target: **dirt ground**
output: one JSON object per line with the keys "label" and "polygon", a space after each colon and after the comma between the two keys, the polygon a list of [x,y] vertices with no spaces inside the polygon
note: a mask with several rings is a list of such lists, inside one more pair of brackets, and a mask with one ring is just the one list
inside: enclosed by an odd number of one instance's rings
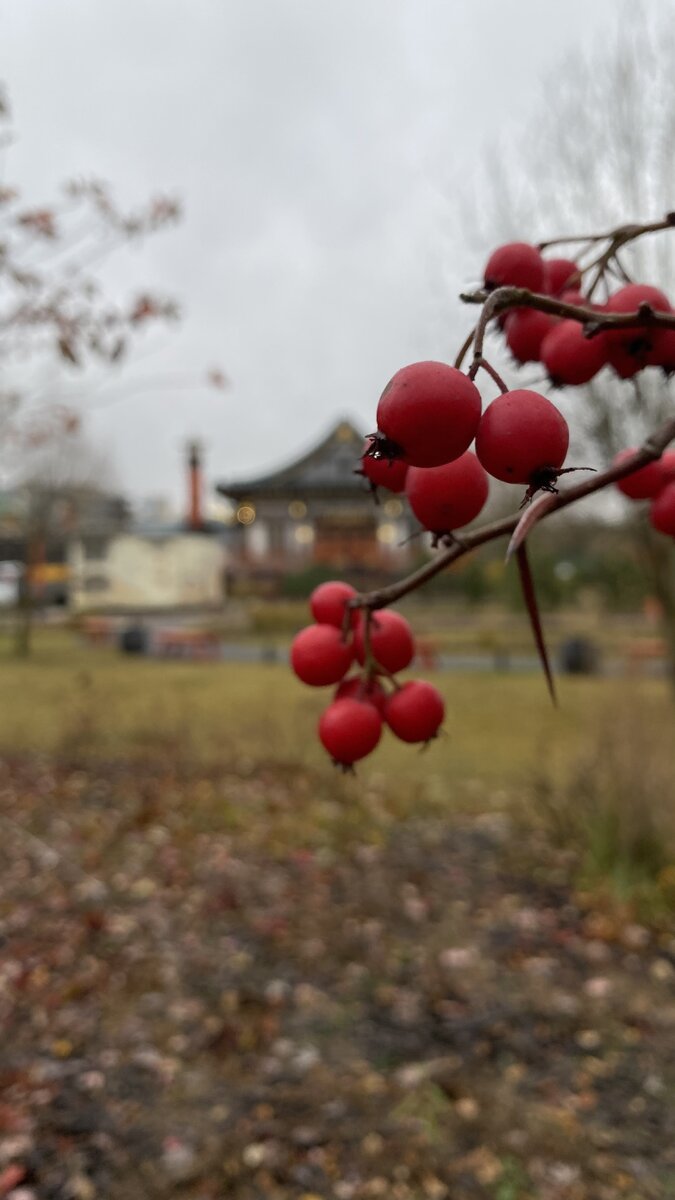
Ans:
{"label": "dirt ground", "polygon": [[498,815],[394,822],[377,837],[353,836],[323,849],[267,849],[259,827],[252,837],[212,819],[221,798],[258,814],[302,806],[314,783],[308,768],[180,771],[157,762],[84,766],[33,757],[3,763],[0,781],[0,1196],[18,1200],[266,1199],[541,1200],[644,1200],[675,1195],[675,933],[664,919],[656,928],[574,889],[571,857]]}

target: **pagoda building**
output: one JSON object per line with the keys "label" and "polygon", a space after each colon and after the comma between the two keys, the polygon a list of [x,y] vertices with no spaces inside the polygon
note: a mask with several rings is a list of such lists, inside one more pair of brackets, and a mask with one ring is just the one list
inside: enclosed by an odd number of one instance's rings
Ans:
{"label": "pagoda building", "polygon": [[415,527],[404,497],[381,490],[377,503],[364,479],[357,471],[365,442],[364,436],[349,420],[341,420],[308,453],[266,475],[218,484],[217,491],[233,503],[235,526],[230,544],[230,569],[234,576],[279,576],[318,566],[359,577],[395,573],[409,565],[415,553],[407,540]]}

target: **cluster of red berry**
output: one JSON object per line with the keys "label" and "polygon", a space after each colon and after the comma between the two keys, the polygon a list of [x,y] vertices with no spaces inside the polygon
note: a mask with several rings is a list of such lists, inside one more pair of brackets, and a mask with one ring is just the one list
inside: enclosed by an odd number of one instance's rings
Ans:
{"label": "cluster of red berry", "polygon": [[[372,481],[391,487],[388,471],[395,485],[391,490],[403,490],[419,523],[438,538],[447,536],[479,516],[489,494],[488,474],[501,481],[527,486],[531,493],[541,488],[551,489],[562,467],[569,444],[569,429],[563,416],[545,396],[526,388],[507,391],[496,398],[482,415],[481,395],[474,383],[460,370],[439,362],[420,362],[399,370],[384,390],[377,407],[377,431],[362,462],[362,472]],[[475,453],[468,449],[475,438]],[[401,465],[408,465],[404,475]]]}
{"label": "cluster of red berry", "polygon": [[[661,458],[634,472],[617,483],[619,490],[631,500],[650,500],[650,522],[657,531],[675,538],[675,451],[666,451]],[[633,448],[619,453],[614,460],[618,463],[624,461],[634,453]]]}
{"label": "cluster of red berry", "polygon": [[[647,366],[660,367],[667,375],[675,371],[675,330],[643,325],[599,332],[588,338],[580,321],[560,318],[535,309],[523,307],[512,309],[500,319],[508,347],[518,363],[541,362],[554,386],[582,385],[594,378],[603,367],[610,366],[621,379],[631,378]],[[563,258],[544,259],[537,247],[524,243],[511,243],[496,249],[487,262],[484,284],[488,290],[503,286],[523,287],[540,295],[547,295],[569,304],[592,309],[600,315],[636,313],[643,305],[656,312],[673,312],[666,295],[659,288],[639,283],[629,283],[610,294],[604,303],[598,303],[583,291],[581,270],[574,261]]]}
{"label": "cluster of red berry", "polygon": [[[574,319],[563,319],[529,308],[510,310],[501,323],[509,349],[518,363],[540,361],[546,369],[552,384],[559,386],[586,384],[604,367],[609,365],[621,379],[632,378],[648,366],[660,367],[667,376],[675,371],[675,330],[643,325],[599,332],[590,338],[585,335],[583,325]],[[582,275],[575,261],[563,258],[544,259],[537,248],[526,243],[511,243],[497,249],[491,256],[485,269],[485,286],[489,291],[499,286],[521,287],[605,314],[637,313],[644,306],[655,312],[673,312],[672,306],[664,292],[650,285],[629,282],[610,295],[604,304],[593,302],[582,290]],[[675,536],[675,452],[666,452],[659,460],[621,480],[617,485],[624,495],[634,500],[651,500],[650,519],[654,529],[669,536]],[[622,462],[636,451],[629,449],[618,455],[614,462]]]}
{"label": "cluster of red berry", "polygon": [[[374,489],[381,486],[404,494],[422,527],[447,545],[456,542],[455,532],[478,517],[488,498],[489,477],[526,487],[525,500],[540,490],[555,492],[558,476],[572,469],[563,467],[569,444],[568,423],[548,397],[530,389],[509,390],[482,355],[482,337],[475,330],[474,364],[467,375],[458,367],[432,361],[414,363],[399,370],[385,387],[377,406],[377,432],[371,435],[359,468]],[[321,741],[336,762],[347,767],[373,750],[380,738],[383,720],[402,741],[425,742],[436,735],[443,718],[443,700],[432,686],[417,680],[400,686],[393,676],[411,663],[415,648],[409,624],[396,612],[359,610],[357,595],[349,585],[337,582],[321,585],[310,597],[315,624],[299,632],[293,643],[290,662],[299,678],[312,686],[339,686],[318,727]],[[544,259],[537,247],[513,242],[494,251],[485,270],[485,288],[515,287],[602,314],[637,314],[635,325],[585,333],[584,316],[567,320],[532,307],[519,307],[496,319],[517,362],[542,361],[554,385],[586,384],[602,367],[610,366],[623,379],[651,365],[675,372],[675,330],[653,324],[653,312],[672,312],[667,296],[654,287],[630,283],[610,295],[603,306],[592,302],[594,283],[583,293],[584,271],[572,259]],[[657,530],[675,537],[675,451],[620,480],[619,489],[632,499],[651,499],[651,522]],[[482,413],[482,398],[472,378],[481,367],[498,383],[501,392]],[[536,601],[527,602],[537,634]],[[363,671],[347,676],[355,659]],[[541,654],[550,681],[545,649]]]}
{"label": "cluster of red berry", "polygon": [[[660,367],[668,376],[675,370],[675,330],[642,326],[608,330],[587,338],[582,323],[573,319],[563,319],[532,309],[522,308],[510,311],[501,322],[509,349],[518,363],[540,361],[546,369],[552,384],[559,386],[587,384],[604,366],[610,366],[621,379],[631,378],[648,366]],[[662,290],[646,284],[628,283],[610,295],[604,304],[594,303],[582,290],[582,275],[575,261],[563,258],[544,259],[537,247],[524,243],[511,243],[497,249],[491,256],[485,269],[485,286],[490,290],[499,286],[517,286],[606,314],[636,313],[644,306],[655,312],[673,312],[670,302]],[[675,537],[675,452],[666,452],[661,459],[619,481],[617,487],[633,500],[651,499],[650,520],[656,530]],[[622,462],[635,452],[633,448],[618,455],[614,462]]]}
{"label": "cluster of red berry", "polygon": [[[316,623],[305,628],[296,635],[291,648],[291,665],[298,678],[307,685],[320,687],[338,685],[331,703],[322,715],[319,724],[319,738],[336,764],[348,768],[373,751],[379,742],[384,724],[400,739],[409,743],[426,743],[436,736],[444,718],[444,702],[438,691],[425,681],[409,681],[399,686],[394,674],[407,668],[413,660],[415,647],[411,629],[405,618],[390,609],[370,616],[348,606],[358,593],[346,583],[335,581],[319,585],[310,596],[310,608]],[[355,662],[362,669],[348,675]]]}

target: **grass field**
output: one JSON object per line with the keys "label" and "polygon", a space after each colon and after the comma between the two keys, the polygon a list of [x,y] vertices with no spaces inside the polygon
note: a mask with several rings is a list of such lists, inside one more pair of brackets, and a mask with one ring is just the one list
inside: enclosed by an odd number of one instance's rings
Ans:
{"label": "grass field", "polygon": [[[412,596],[397,606],[407,617],[418,635],[432,643],[441,652],[455,653],[492,652],[496,650],[512,654],[532,653],[532,633],[526,613],[521,608],[514,610],[497,603],[483,603],[479,606],[469,606],[432,598],[420,600]],[[547,638],[553,653],[566,638],[582,636],[591,640],[606,657],[624,657],[628,648],[640,639],[658,636],[658,625],[644,613],[607,612],[592,602],[544,612]],[[235,631],[238,639],[263,638],[271,644],[281,644],[308,621],[308,609],[306,600],[284,601],[275,600],[253,603],[240,613],[240,624]],[[222,634],[229,635],[225,624]]]}
{"label": "grass field", "polygon": [[35,1200],[213,1198],[457,1200],[644,1200],[675,1194],[674,817],[671,698],[665,682],[623,678],[562,678],[557,712],[539,675],[434,674],[447,702],[446,735],[423,752],[387,737],[352,778],[336,772],[314,737],[316,720],[330,693],[302,687],[286,666],[147,660],[81,644],[71,632],[41,630],[31,660],[18,662],[0,642],[4,702],[0,707],[0,1004],[5,1040],[0,1085],[0,1196],[16,1183]]}
{"label": "grass field", "polygon": [[557,713],[539,675],[434,675],[448,702],[447,735],[423,753],[387,738],[351,779],[335,771],[314,739],[314,723],[328,696],[302,687],[285,666],[150,661],[81,646],[70,633],[41,631],[27,663],[3,654],[4,702],[0,707],[0,1010],[5,1033],[0,1078],[0,1192],[43,1200],[167,1198],[394,1200],[652,1200],[675,1193],[675,1007],[672,704],[664,682],[562,678]]}
{"label": "grass field", "polygon": [[[111,757],[158,752],[176,754],[198,762],[290,763],[310,766],[332,778],[334,773],[315,737],[316,721],[331,691],[306,689],[280,664],[193,663],[135,659],[111,650],[84,646],[68,631],[43,631],[37,636],[34,656],[26,662],[12,659],[7,644],[1,646],[5,702],[0,707],[0,748],[5,750],[73,750]],[[423,753],[385,736],[377,751],[359,769],[360,780],[366,784],[373,778],[396,789],[411,782],[451,801],[476,789],[517,789],[542,771],[561,773],[607,728],[636,719],[663,733],[664,745],[671,740],[672,708],[666,682],[636,679],[564,678],[559,681],[560,708],[554,711],[539,675],[480,674],[472,675],[427,673],[444,694],[447,704],[446,734]]]}

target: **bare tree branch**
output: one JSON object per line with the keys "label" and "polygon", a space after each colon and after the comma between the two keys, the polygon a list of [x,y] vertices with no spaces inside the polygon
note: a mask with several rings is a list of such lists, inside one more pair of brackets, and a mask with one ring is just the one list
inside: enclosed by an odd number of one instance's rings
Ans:
{"label": "bare tree branch", "polygon": [[[431,561],[403,579],[385,587],[362,594],[349,601],[350,607],[367,609],[372,611],[394,603],[417,589],[475,548],[514,532],[522,515],[517,513],[456,538],[451,546],[437,554]],[[541,515],[542,520],[600,491],[660,457],[669,444],[675,439],[675,417],[665,422],[631,456],[584,481],[551,497],[549,509]]]}

